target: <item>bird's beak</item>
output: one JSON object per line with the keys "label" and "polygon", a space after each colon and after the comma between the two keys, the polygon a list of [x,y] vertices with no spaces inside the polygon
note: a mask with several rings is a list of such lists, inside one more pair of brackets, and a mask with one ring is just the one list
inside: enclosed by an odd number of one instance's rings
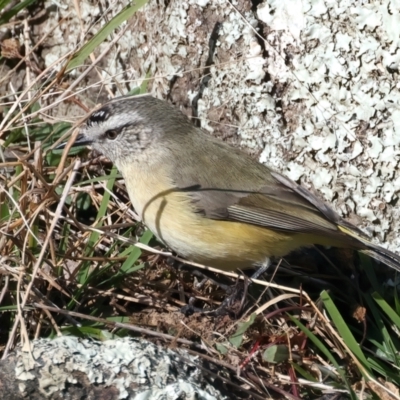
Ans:
{"label": "bird's beak", "polygon": [[[93,142],[82,134],[79,134],[76,139],[72,146],[72,147],[89,145]],[[54,149],[64,149],[66,146],[68,142],[65,142],[60,144]]]}

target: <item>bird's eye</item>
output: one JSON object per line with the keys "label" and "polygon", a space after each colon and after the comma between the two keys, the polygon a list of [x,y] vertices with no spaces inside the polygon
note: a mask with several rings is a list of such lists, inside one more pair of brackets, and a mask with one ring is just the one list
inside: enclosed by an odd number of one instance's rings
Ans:
{"label": "bird's eye", "polygon": [[105,136],[110,140],[114,140],[116,139],[118,135],[118,131],[114,130],[109,130],[105,132]]}

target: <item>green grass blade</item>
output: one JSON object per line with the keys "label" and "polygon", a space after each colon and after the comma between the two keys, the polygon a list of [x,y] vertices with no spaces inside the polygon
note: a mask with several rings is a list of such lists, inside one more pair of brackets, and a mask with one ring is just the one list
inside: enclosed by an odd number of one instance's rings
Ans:
{"label": "green grass blade", "polygon": [[[110,172],[109,178],[106,183],[107,190],[105,190],[97,215],[96,220],[99,221],[101,227],[102,222],[106,214],[107,208],[110,201],[110,193],[112,190],[117,174],[117,170],[115,165]],[[87,284],[89,279],[91,266],[91,262],[84,262],[80,270],[78,275],[78,279],[79,283],[83,286]],[[97,244],[100,238],[100,232],[92,232],[89,238],[87,243],[86,256],[91,256],[93,253],[95,245]],[[96,272],[97,271],[92,271],[92,274]]]}
{"label": "green grass blade", "polygon": [[395,309],[397,314],[400,315],[400,301],[399,299],[397,290],[394,290],[394,295]]}
{"label": "green grass blade", "polygon": [[69,71],[78,67],[83,64],[85,60],[97,47],[101,45],[108,36],[120,25],[135,14],[136,12],[148,2],[148,0],[136,0],[133,4],[126,7],[112,19],[102,28],[98,31],[96,35],[85,44],[73,57],[68,64],[66,70]]}
{"label": "green grass blade", "polygon": [[[374,319],[374,322],[378,330],[380,336],[377,340],[383,343],[377,346],[385,355],[386,359],[395,361],[397,358],[398,349],[400,346],[395,345],[399,343],[395,336],[390,335],[383,321],[383,317],[380,312],[370,295],[366,294],[364,297],[367,304],[371,312]],[[373,341],[370,339],[371,343]]]}
{"label": "green grass blade", "polygon": [[400,315],[396,313],[396,311],[391,308],[389,304],[385,301],[379,293],[375,292],[372,295],[372,297],[379,306],[396,326],[400,329]]}
{"label": "green grass blade", "polygon": [[[130,253],[128,257],[122,265],[120,269],[119,273],[125,275],[136,271],[142,268],[142,265],[135,265],[135,264],[142,254],[142,250],[135,246],[130,246]],[[150,230],[146,230],[140,239],[140,243],[148,244],[153,237],[153,235]]]}
{"label": "green grass blade", "polygon": [[[118,172],[114,165],[111,171],[108,178],[106,181],[106,188],[96,217],[97,221],[101,221],[104,219],[110,200],[111,194],[116,178],[117,178]],[[88,241],[89,247],[93,247],[98,241],[100,237],[101,233],[97,232],[92,232]],[[101,223],[100,226],[101,228]]]}
{"label": "green grass blade", "polygon": [[372,368],[380,374],[390,380],[397,385],[399,385],[400,383],[400,374],[393,371],[395,371],[389,365],[376,358],[368,357],[368,360]]}
{"label": "green grass blade", "polygon": [[76,186],[80,187],[82,186],[86,186],[93,183],[97,183],[100,181],[107,181],[110,179],[121,179],[122,177],[122,175],[117,173],[117,174],[115,177],[110,175],[105,175],[97,176],[94,178],[80,181],[82,182],[77,182]]}
{"label": "green grass blade", "polygon": [[148,91],[148,84],[150,79],[151,73],[148,71],[146,74],[145,78],[140,86],[133,88],[130,92],[129,90],[128,95],[135,96],[133,95],[138,95],[147,93]]}
{"label": "green grass blade", "polygon": [[[118,286],[120,281],[127,275],[137,271],[145,267],[145,263],[137,264],[136,263],[142,254],[142,250],[134,245],[131,245],[118,256],[123,257],[127,256],[127,258],[122,265],[117,273],[110,277],[100,282],[99,281],[99,286],[107,285],[113,287]],[[148,229],[143,234],[139,241],[139,242],[144,244],[148,244],[154,236]],[[112,266],[110,264],[103,267],[101,271],[102,273]],[[128,236],[131,230],[128,230],[124,236]]]}
{"label": "green grass blade", "polygon": [[357,400],[357,397],[346,377],[343,370],[329,350],[316,335],[315,335],[297,319],[288,314],[287,313],[288,318],[299,327],[314,344],[325,356],[333,365],[337,370],[346,386],[350,394],[352,400]]}
{"label": "green grass blade", "polygon": [[10,209],[9,200],[6,196],[4,192],[0,192],[0,222],[8,221],[10,218]]}
{"label": "green grass blade", "polygon": [[254,322],[256,317],[256,313],[252,313],[249,317],[247,321],[242,322],[238,323],[238,327],[235,333],[230,337],[229,336],[229,341],[234,347],[239,348],[241,345],[243,341],[243,336],[249,328]]}
{"label": "green grass blade", "polygon": [[12,0],[0,0],[0,11],[4,9],[11,1]]}
{"label": "green grass blade", "polygon": [[382,292],[382,288],[379,280],[376,275],[373,263],[371,259],[371,258],[364,254],[360,253],[359,255],[362,267],[366,274],[370,283],[374,290],[378,292]]}
{"label": "green grass blade", "polygon": [[[18,3],[12,8],[8,11],[3,14],[0,18],[0,25],[7,23],[9,20],[19,12],[25,8],[26,8],[37,1],[35,0],[26,0],[19,3]],[[4,1],[0,2],[0,10],[4,8],[9,2],[10,1]]]}
{"label": "green grass blade", "polygon": [[366,357],[365,356],[357,341],[354,337],[342,316],[336,306],[327,292],[323,291],[321,294],[321,298],[323,302],[339,333],[343,339],[349,349],[358,359],[362,363],[363,367],[367,370],[370,375],[372,372]]}
{"label": "green grass blade", "polygon": [[297,372],[301,374],[303,378],[308,380],[311,382],[318,382],[318,379],[317,379],[311,374],[303,368],[297,364],[293,362],[291,364]]}
{"label": "green grass blade", "polygon": [[318,339],[316,335],[315,335],[297,319],[288,314],[288,316],[307,336],[314,344],[326,357],[339,371],[340,367],[335,358],[326,346]]}

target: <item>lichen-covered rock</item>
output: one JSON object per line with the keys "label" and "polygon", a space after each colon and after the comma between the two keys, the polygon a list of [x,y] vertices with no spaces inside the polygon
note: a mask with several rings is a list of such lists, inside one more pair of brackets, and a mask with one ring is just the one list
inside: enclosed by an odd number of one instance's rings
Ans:
{"label": "lichen-covered rock", "polygon": [[[259,154],[260,161],[266,163],[306,186],[315,188],[337,211],[357,225],[366,226],[378,239],[396,252],[400,244],[400,212],[398,204],[398,193],[400,189],[399,154],[400,135],[399,76],[400,16],[397,11],[400,5],[398,0],[374,0],[367,3],[354,0],[265,0],[254,6],[248,0],[216,0],[162,1],[151,0],[129,22],[128,30],[101,65],[103,85],[109,84],[113,92],[119,94],[141,84],[146,76],[150,76],[149,90],[156,96],[169,99],[186,113],[191,115],[191,101],[198,92],[208,54],[208,39],[216,23],[221,23],[209,82],[198,102],[197,110],[203,129]],[[69,43],[57,44],[57,57],[81,39],[80,23],[94,35],[105,20],[91,27],[91,23],[99,17],[97,5],[86,0],[79,3],[85,19],[74,19],[74,3],[66,2],[65,9],[57,9],[62,17],[71,11],[70,26],[75,21],[77,29],[68,29],[68,36],[62,23],[56,30],[61,30],[60,38]],[[91,101],[102,101],[109,95],[104,91],[98,96],[99,85],[88,92]],[[122,8],[122,2],[117,2],[108,12],[111,18]],[[98,53],[108,45],[105,41],[99,46]],[[86,85],[100,78],[92,75]]]}
{"label": "lichen-covered rock", "polygon": [[[222,382],[214,379],[215,375],[222,373],[221,368],[214,368],[210,375],[206,371],[210,369],[210,364],[181,350],[175,350],[159,347],[143,339],[135,339],[129,338],[110,340],[103,342],[64,336],[53,340],[43,339],[32,342],[32,352],[25,352],[18,348],[8,359],[1,362],[0,387],[8,391],[2,395],[2,399],[16,399],[20,398],[41,399],[45,398],[54,399],[64,398],[77,399],[83,398],[104,399],[139,399],[158,400],[183,398],[197,400],[207,400],[228,399],[227,395],[222,393],[217,387]],[[14,373],[9,369],[12,364]]]}

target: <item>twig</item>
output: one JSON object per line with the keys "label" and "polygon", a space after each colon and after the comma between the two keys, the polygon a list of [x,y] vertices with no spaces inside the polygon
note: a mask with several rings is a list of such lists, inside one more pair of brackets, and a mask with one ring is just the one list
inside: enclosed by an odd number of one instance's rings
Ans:
{"label": "twig", "polygon": [[[39,268],[43,260],[45,254],[54,229],[60,217],[61,213],[63,207],[70,189],[75,178],[76,173],[79,168],[80,164],[80,160],[77,160],[74,165],[74,167],[68,180],[65,186],[54,216],[53,220],[51,224],[45,240],[38,258],[33,269],[32,277],[30,282],[26,290],[25,295],[22,301],[20,306],[21,310],[24,308],[27,302]],[[16,332],[18,326],[22,319],[22,312],[21,315],[18,315],[15,321],[8,340],[2,359],[6,358],[13,342]]]}

